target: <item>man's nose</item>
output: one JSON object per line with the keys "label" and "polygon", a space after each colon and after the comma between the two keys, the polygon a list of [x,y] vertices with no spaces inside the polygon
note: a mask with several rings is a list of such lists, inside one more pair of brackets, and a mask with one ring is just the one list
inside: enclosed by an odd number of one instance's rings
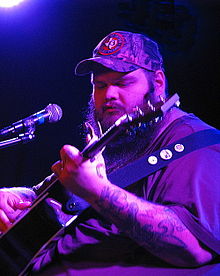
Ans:
{"label": "man's nose", "polygon": [[107,87],[106,90],[106,91],[105,95],[106,99],[118,99],[119,95],[118,87],[113,85],[111,85]]}

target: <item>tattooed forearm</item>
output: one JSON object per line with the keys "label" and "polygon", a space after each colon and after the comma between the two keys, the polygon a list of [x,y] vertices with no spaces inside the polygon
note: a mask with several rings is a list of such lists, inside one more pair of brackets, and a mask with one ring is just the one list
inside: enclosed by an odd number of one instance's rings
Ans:
{"label": "tattooed forearm", "polygon": [[[189,232],[173,211],[165,206],[154,204],[138,198],[119,188],[105,187],[102,191],[100,197],[95,203],[100,213],[117,225],[120,230],[125,233],[149,251],[154,254],[160,257],[167,256],[171,253],[173,255],[181,255],[184,251],[186,260],[188,258],[187,262],[190,262],[191,255],[187,253],[188,248],[188,236]],[[162,259],[166,259],[166,257]]]}
{"label": "tattooed forearm", "polygon": [[[164,250],[164,244],[166,239],[169,238],[173,239],[173,244],[183,247],[187,247],[186,246],[183,241],[182,241],[175,236],[175,231],[184,231],[185,229],[184,225],[179,221],[171,211],[167,212],[167,208],[160,206],[151,204],[150,208],[141,211],[140,208],[143,203],[143,201],[137,198],[135,202],[128,202],[126,192],[117,189],[113,190],[107,187],[102,192],[100,198],[96,203],[100,208],[102,214],[108,217],[119,226],[121,231],[126,232],[133,238],[140,243],[145,246],[155,248],[155,242],[159,243],[160,241],[164,240],[161,245]],[[157,226],[152,222],[157,218]],[[161,217],[161,211],[163,211],[163,215]],[[169,215],[172,213],[172,216]]]}

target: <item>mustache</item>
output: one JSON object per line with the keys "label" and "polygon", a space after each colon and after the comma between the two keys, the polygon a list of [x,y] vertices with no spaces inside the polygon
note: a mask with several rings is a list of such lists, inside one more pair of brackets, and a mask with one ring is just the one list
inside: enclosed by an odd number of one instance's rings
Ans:
{"label": "mustache", "polygon": [[102,107],[102,111],[104,112],[109,109],[117,109],[121,111],[122,111],[126,112],[125,111],[124,105],[123,107],[120,103],[114,102],[109,102],[105,103]]}

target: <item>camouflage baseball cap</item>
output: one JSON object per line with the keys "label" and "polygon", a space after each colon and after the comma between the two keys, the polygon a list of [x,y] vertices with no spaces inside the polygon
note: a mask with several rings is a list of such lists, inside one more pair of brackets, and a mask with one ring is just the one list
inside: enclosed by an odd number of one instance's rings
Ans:
{"label": "camouflage baseball cap", "polygon": [[96,47],[93,52],[93,57],[88,59],[83,60],[76,65],[75,71],[76,75],[84,75],[93,72],[97,63],[115,71],[122,72],[126,72],[133,71],[140,68],[143,68],[147,70],[154,71],[161,69],[163,70],[163,60],[158,47],[157,43],[152,40],[146,36],[138,33],[134,33],[122,31],[114,31],[105,37]]}

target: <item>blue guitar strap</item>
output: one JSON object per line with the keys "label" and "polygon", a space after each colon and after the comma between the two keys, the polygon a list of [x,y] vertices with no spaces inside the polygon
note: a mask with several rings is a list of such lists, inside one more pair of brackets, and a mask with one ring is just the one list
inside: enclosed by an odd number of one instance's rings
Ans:
{"label": "blue guitar strap", "polygon": [[149,155],[146,155],[122,168],[109,175],[109,180],[113,183],[123,188],[151,174],[164,167],[168,166],[171,162],[180,158],[187,154],[200,149],[211,145],[220,143],[220,131],[215,129],[207,129],[205,130],[199,131],[180,139],[169,145],[156,151]]}
{"label": "blue guitar strap", "polygon": [[[138,181],[164,167],[168,166],[171,162],[180,158],[187,154],[205,147],[216,144],[220,143],[220,131],[216,129],[207,129],[205,130],[199,131],[180,139],[169,145],[156,151],[149,155],[146,155],[122,168],[119,169],[112,173],[108,175],[108,179],[113,183],[122,188],[124,188],[129,185]],[[83,209],[89,205],[86,202],[79,198],[73,195],[66,205],[64,211],[77,213],[78,211]]]}

